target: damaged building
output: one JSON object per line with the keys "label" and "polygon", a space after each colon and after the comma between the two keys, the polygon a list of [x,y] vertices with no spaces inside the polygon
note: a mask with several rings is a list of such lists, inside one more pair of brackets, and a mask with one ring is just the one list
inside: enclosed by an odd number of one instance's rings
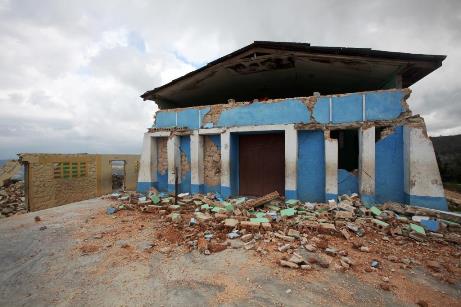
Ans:
{"label": "damaged building", "polygon": [[145,93],[141,96],[144,100],[154,100],[159,106],[154,125],[144,135],[137,190],[143,193],[153,187],[161,191],[174,192],[176,183],[178,192],[202,193],[219,192],[224,198],[237,195],[260,196],[276,190],[287,198],[313,202],[324,202],[339,195],[357,193],[365,203],[383,203],[389,201],[445,210],[447,206],[442,183],[432,144],[427,134],[424,119],[411,113],[407,100],[411,93],[410,86],[441,66],[445,56],[380,51],[362,48],[318,47],[303,43],[256,42],[212,62],[167,84]]}

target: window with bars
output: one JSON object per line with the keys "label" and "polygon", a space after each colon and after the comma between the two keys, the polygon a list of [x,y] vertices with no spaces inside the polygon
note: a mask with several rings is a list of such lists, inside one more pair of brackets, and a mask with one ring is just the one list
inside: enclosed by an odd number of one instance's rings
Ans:
{"label": "window with bars", "polygon": [[87,167],[86,162],[58,162],[53,164],[53,177],[56,179],[64,178],[65,179],[72,178],[85,177],[87,174]]}

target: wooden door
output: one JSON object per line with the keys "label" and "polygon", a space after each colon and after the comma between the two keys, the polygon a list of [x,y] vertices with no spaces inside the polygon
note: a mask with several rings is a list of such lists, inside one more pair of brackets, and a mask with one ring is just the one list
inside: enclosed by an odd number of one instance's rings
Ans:
{"label": "wooden door", "polygon": [[285,166],[284,143],[284,134],[280,133],[272,133],[268,134],[240,135],[239,138],[239,194],[247,196],[261,196],[272,192],[277,191],[284,196],[285,184]]}

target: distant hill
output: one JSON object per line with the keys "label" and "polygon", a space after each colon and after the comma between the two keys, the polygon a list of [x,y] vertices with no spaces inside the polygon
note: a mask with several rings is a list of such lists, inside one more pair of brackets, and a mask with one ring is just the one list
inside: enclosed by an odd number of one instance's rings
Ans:
{"label": "distant hill", "polygon": [[452,136],[447,136],[431,137],[433,144],[442,178],[443,182],[456,182],[461,183],[461,135],[454,135]]}

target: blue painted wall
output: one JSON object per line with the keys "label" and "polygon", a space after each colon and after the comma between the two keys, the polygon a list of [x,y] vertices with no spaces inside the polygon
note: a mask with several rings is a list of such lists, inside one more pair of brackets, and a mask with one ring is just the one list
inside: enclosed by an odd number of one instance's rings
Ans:
{"label": "blue painted wall", "polygon": [[[179,147],[181,156],[184,154],[190,166],[191,161],[190,150],[190,136],[180,136],[180,145]],[[189,166],[189,171],[184,174],[181,174],[181,182],[179,185],[179,191],[182,193],[191,192],[191,173],[190,168]]]}
{"label": "blue painted wall", "polygon": [[[199,109],[195,109],[191,108],[173,112],[164,111],[156,113],[155,126],[153,127],[160,128],[181,127],[182,128],[198,129],[200,124],[203,120],[203,118],[210,109],[209,107],[207,108]],[[176,113],[177,115],[177,125],[176,122]]]}
{"label": "blue painted wall", "polygon": [[388,201],[405,202],[404,191],[404,168],[403,145],[403,127],[400,126],[395,129],[394,133],[378,141],[375,146],[375,197],[378,203]]}
{"label": "blue painted wall", "polygon": [[313,112],[313,116],[315,120],[319,123],[323,123],[324,124],[329,123],[329,98],[327,97],[322,97],[317,100],[317,101],[314,107]]}
{"label": "blue painted wall", "polygon": [[342,169],[338,169],[338,195],[348,194],[349,195],[353,193],[358,193],[358,180],[357,176],[354,175],[346,170]]}
{"label": "blue painted wall", "polygon": [[[289,98],[277,102],[269,103],[257,102],[225,110],[221,114],[216,124],[209,127],[223,127],[256,125],[307,123],[311,122],[311,114],[304,102],[298,98]],[[398,90],[389,91],[369,92],[365,93],[366,97],[366,120],[374,120],[393,119],[399,116],[403,109],[401,103],[405,92]],[[154,127],[158,128],[181,127],[196,129],[200,127],[204,117],[211,108],[207,107],[199,110],[191,108],[172,111],[160,111],[156,113],[156,119]],[[358,121],[362,121],[363,117],[362,102],[362,92],[336,96],[331,96],[333,109],[332,118],[333,123],[344,123]],[[313,110],[312,116],[316,122],[325,124],[329,122],[329,96],[323,96],[318,98]]]}
{"label": "blue painted wall", "polygon": [[168,171],[167,171],[163,174],[162,174],[159,172],[157,172],[157,181],[155,184],[154,182],[154,186],[158,191],[163,192],[168,192]]}
{"label": "blue painted wall", "polygon": [[346,96],[333,97],[332,102],[332,119],[333,123],[341,123],[358,121],[362,121],[363,117],[362,106],[362,94],[351,94]]}
{"label": "blue painted wall", "polygon": [[393,91],[388,92],[384,92],[366,93],[366,103],[365,114],[367,120],[378,120],[393,119],[398,117],[404,110],[402,106],[401,101],[405,94],[401,91]]}
{"label": "blue painted wall", "polygon": [[310,112],[304,103],[299,99],[286,99],[276,103],[265,103],[257,102],[247,105],[240,106],[235,108],[224,110],[221,114],[216,126],[219,127],[242,126],[249,125],[283,124],[294,123],[308,123],[310,119]]}
{"label": "blue painted wall", "polygon": [[325,156],[324,135],[323,131],[298,131],[298,152],[297,175],[297,192],[299,200],[315,202],[325,202]]}
{"label": "blue painted wall", "polygon": [[231,133],[230,140],[230,167],[231,175],[230,173],[231,191],[232,195],[238,195],[239,193],[239,135],[234,133]]}

